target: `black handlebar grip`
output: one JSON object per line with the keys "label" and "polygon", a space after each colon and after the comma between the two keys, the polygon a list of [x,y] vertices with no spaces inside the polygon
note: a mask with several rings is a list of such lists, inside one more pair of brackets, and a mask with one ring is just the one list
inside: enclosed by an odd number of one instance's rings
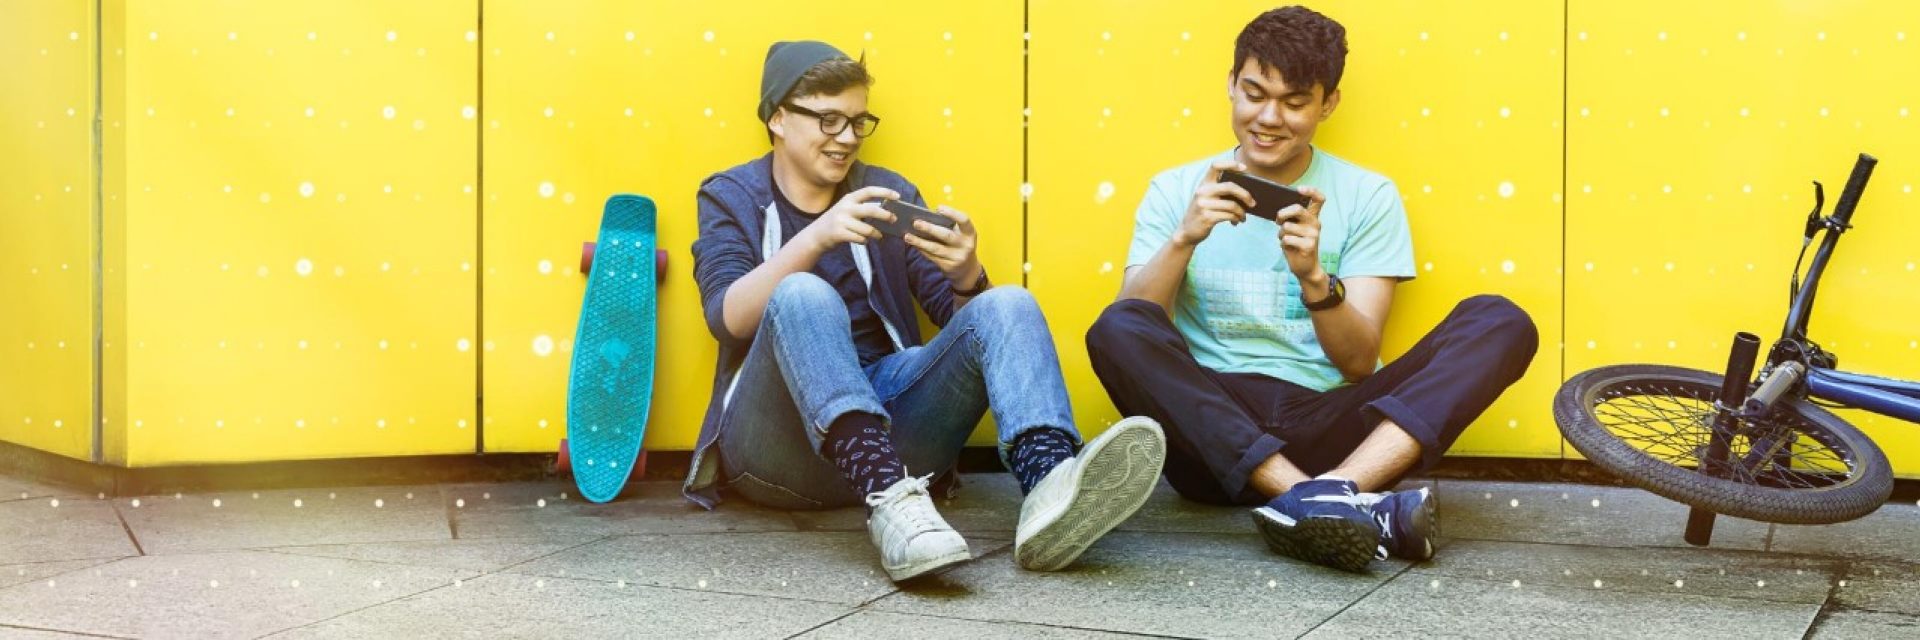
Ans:
{"label": "black handlebar grip", "polygon": [[1870,155],[1861,152],[1834,211],[1833,217],[1842,223],[1848,222],[1877,163],[1877,159]]}

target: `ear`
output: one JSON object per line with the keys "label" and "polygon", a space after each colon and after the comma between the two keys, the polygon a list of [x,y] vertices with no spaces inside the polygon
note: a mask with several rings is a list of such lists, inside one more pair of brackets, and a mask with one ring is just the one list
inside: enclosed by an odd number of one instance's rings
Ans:
{"label": "ear", "polygon": [[767,122],[767,127],[775,137],[784,137],[784,109],[776,109]]}
{"label": "ear", "polygon": [[1339,105],[1341,97],[1341,91],[1337,89],[1328,94],[1323,101],[1323,107],[1319,119],[1324,120],[1331,116]]}

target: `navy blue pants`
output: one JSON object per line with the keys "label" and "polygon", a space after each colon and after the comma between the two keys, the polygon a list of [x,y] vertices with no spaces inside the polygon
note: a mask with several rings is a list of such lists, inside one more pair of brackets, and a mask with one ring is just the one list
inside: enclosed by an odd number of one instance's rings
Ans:
{"label": "navy blue pants", "polygon": [[1170,448],[1163,472],[1174,489],[1187,499],[1216,504],[1260,504],[1268,500],[1249,485],[1250,472],[1275,454],[1282,454],[1310,477],[1337,467],[1384,419],[1391,419],[1422,445],[1418,471],[1434,464],[1467,426],[1524,373],[1538,347],[1538,332],[1528,315],[1508,299],[1496,296],[1477,296],[1464,301],[1405,354],[1359,382],[1322,392],[1259,374],[1216,372],[1199,364],[1161,306],[1142,300],[1123,300],[1108,307],[1089,330],[1086,339],[1094,370],[1121,414],[1150,416],[1164,427]]}

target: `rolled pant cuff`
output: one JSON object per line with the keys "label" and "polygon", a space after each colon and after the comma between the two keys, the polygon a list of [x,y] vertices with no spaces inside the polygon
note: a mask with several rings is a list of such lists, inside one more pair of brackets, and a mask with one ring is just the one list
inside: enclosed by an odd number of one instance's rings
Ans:
{"label": "rolled pant cuff", "polygon": [[1421,444],[1421,460],[1418,468],[1408,471],[1415,472],[1431,468],[1438,462],[1444,453],[1439,440],[1440,430],[1398,399],[1391,396],[1387,396],[1372,401],[1363,407],[1363,413],[1369,417],[1369,423],[1377,424],[1381,420],[1390,420]]}
{"label": "rolled pant cuff", "polygon": [[1285,446],[1287,442],[1268,434],[1263,434],[1248,447],[1243,456],[1220,482],[1221,487],[1229,497],[1236,497],[1244,494],[1247,490],[1251,475],[1256,468],[1280,452]]}

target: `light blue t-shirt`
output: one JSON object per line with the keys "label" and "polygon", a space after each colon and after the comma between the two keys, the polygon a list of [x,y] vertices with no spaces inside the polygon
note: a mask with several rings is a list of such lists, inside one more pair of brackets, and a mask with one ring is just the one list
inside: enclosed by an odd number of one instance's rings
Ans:
{"label": "light blue t-shirt", "polygon": [[[1262,218],[1249,217],[1239,225],[1219,224],[1196,249],[1175,302],[1172,318],[1199,364],[1220,372],[1263,374],[1323,392],[1345,382],[1318,342],[1308,310],[1300,299],[1301,285],[1289,269],[1278,239],[1278,225]],[[1415,276],[1411,237],[1403,203],[1394,184],[1386,178],[1315,147],[1311,163],[1295,186],[1314,186],[1327,197],[1321,212],[1320,260],[1326,272],[1343,278],[1386,277],[1407,280]],[[1235,151],[1229,151],[1168,170],[1154,177],[1139,207],[1127,265],[1144,266],[1179,228],[1193,194],[1215,160],[1232,159]]]}

